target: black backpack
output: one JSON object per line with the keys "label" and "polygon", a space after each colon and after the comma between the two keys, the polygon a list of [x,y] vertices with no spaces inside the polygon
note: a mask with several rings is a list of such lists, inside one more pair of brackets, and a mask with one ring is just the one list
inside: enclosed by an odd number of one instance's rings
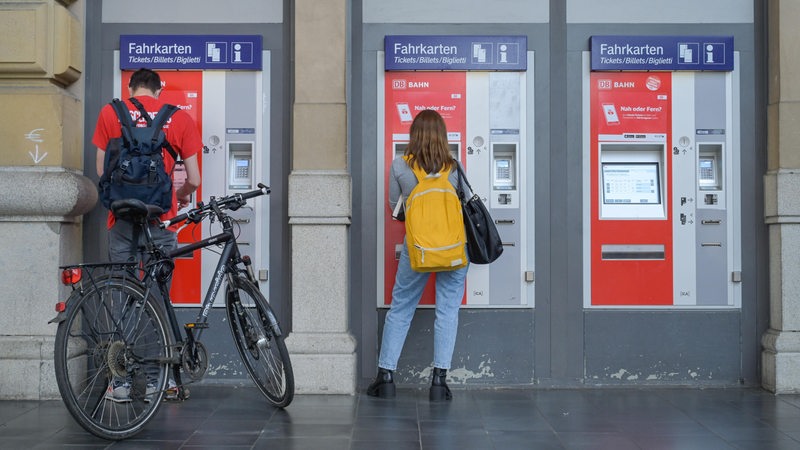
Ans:
{"label": "black backpack", "polygon": [[176,162],[177,154],[167,141],[162,127],[178,108],[173,105],[163,105],[153,120],[138,100],[131,98],[130,100],[142,114],[147,123],[148,127],[136,127],[131,120],[130,111],[124,103],[118,99],[114,99],[111,103],[120,121],[122,134],[120,138],[111,139],[105,151],[103,174],[99,181],[99,195],[102,203],[108,210],[113,201],[132,198],[138,199],[147,204],[159,206],[163,211],[171,210],[173,196],[171,175],[166,172],[161,148],[165,148]]}

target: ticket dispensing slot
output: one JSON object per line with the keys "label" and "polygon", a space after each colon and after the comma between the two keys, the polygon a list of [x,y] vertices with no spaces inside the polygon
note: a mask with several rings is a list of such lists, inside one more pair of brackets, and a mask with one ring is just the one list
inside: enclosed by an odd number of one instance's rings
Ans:
{"label": "ticket dispensing slot", "polygon": [[663,260],[665,257],[665,246],[660,244],[641,244],[637,245],[629,244],[625,245],[607,244],[601,245],[601,259],[606,260]]}
{"label": "ticket dispensing slot", "polygon": [[246,190],[252,189],[253,169],[252,164],[253,148],[254,142],[229,142],[229,173],[228,188]]}

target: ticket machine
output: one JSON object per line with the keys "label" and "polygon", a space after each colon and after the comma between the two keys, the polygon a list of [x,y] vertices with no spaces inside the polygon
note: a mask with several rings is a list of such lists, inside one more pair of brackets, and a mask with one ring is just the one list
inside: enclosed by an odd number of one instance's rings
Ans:
{"label": "ticket machine", "polygon": [[[268,148],[269,136],[269,52],[262,52],[260,36],[149,36],[127,35],[121,37],[122,56],[116,58],[115,92],[120,96],[127,96],[127,86],[131,73],[140,66],[125,64],[134,57],[128,53],[145,51],[155,45],[174,42],[168,49],[180,48],[203,56],[180,59],[199,66],[196,70],[185,70],[172,60],[152,58],[147,66],[158,71],[162,81],[161,100],[177,105],[191,116],[200,130],[205,147],[198,156],[202,180],[201,188],[192,197],[192,206],[213,196],[221,196],[252,190],[258,182],[268,182],[269,166]],[[260,197],[249,201],[246,206],[230,213],[237,225],[238,241],[243,254],[251,256],[263,292],[268,292],[269,268],[269,197]],[[198,306],[210,282],[218,259],[211,249],[195,251],[191,256],[177,259],[170,297],[177,306]],[[178,232],[178,246],[194,242],[221,231],[219,224],[203,221],[201,225],[189,225]],[[179,163],[173,175],[174,186],[179,186],[186,175]]]}
{"label": "ticket machine", "polygon": [[[738,69],[721,71],[701,71],[697,70],[652,72],[637,71],[587,72],[586,81],[588,128],[586,155],[588,160],[586,197],[589,231],[585,245],[585,307],[725,308],[739,307],[741,299],[741,242],[739,208]],[[695,39],[678,37],[675,48],[684,50],[681,61],[688,64],[694,61],[681,42]]]}
{"label": "ticket machine", "polygon": [[[378,193],[379,255],[382,269],[379,273],[379,307],[390,305],[392,288],[405,232],[403,223],[392,219],[388,204],[389,170],[393,159],[401,157],[408,141],[408,129],[415,115],[426,108],[436,110],[444,118],[453,157],[460,161],[474,190],[483,200],[493,217],[503,242],[504,252],[498,260],[489,265],[470,265],[463,304],[468,307],[533,307],[532,222],[529,218],[532,199],[532,172],[527,155],[532,154],[528,105],[532,79],[521,67],[532,67],[532,55],[525,52],[520,40],[514,45],[502,43],[493,46],[492,40],[504,41],[504,37],[436,37],[419,37],[423,40],[455,39],[454,45],[464,43],[470,58],[480,64],[490,61],[518,61],[521,56],[528,65],[515,66],[514,70],[448,70],[442,71],[390,70],[385,72],[381,85],[380,150],[378,178],[382,191]],[[408,42],[416,41],[417,37],[393,37],[391,46],[387,35],[387,49],[405,49]],[[435,303],[433,275],[419,304],[429,306]],[[399,60],[387,57],[386,62]]]}

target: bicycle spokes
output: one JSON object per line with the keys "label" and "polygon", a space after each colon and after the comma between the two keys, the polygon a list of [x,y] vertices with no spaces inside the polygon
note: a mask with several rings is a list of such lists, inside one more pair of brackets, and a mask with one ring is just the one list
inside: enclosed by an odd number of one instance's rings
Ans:
{"label": "bicycle spokes", "polygon": [[288,405],[293,396],[294,382],[290,361],[282,336],[272,332],[276,327],[270,307],[255,285],[243,278],[236,278],[229,287],[226,303],[229,321],[236,344],[244,364],[252,378],[261,391],[274,405],[282,407]]}
{"label": "bicycle spokes", "polygon": [[119,277],[99,277],[90,288],[75,292],[70,300],[65,319],[60,323],[56,336],[55,358],[56,378],[67,409],[83,427],[94,434],[109,439],[122,439],[138,431],[155,412],[167,379],[167,367],[169,362],[170,342],[164,318],[152,299],[145,300],[139,287]]}

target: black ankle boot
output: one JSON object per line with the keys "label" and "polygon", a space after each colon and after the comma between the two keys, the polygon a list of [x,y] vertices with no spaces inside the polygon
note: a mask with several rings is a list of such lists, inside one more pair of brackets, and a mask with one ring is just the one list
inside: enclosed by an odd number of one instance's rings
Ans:
{"label": "black ankle boot", "polygon": [[433,373],[433,377],[428,400],[433,401],[452,400],[452,394],[446,383],[447,369],[434,368]]}
{"label": "black ankle boot", "polygon": [[367,389],[367,395],[382,398],[394,398],[396,395],[396,391],[393,379],[393,372],[390,370],[379,368],[375,379]]}

